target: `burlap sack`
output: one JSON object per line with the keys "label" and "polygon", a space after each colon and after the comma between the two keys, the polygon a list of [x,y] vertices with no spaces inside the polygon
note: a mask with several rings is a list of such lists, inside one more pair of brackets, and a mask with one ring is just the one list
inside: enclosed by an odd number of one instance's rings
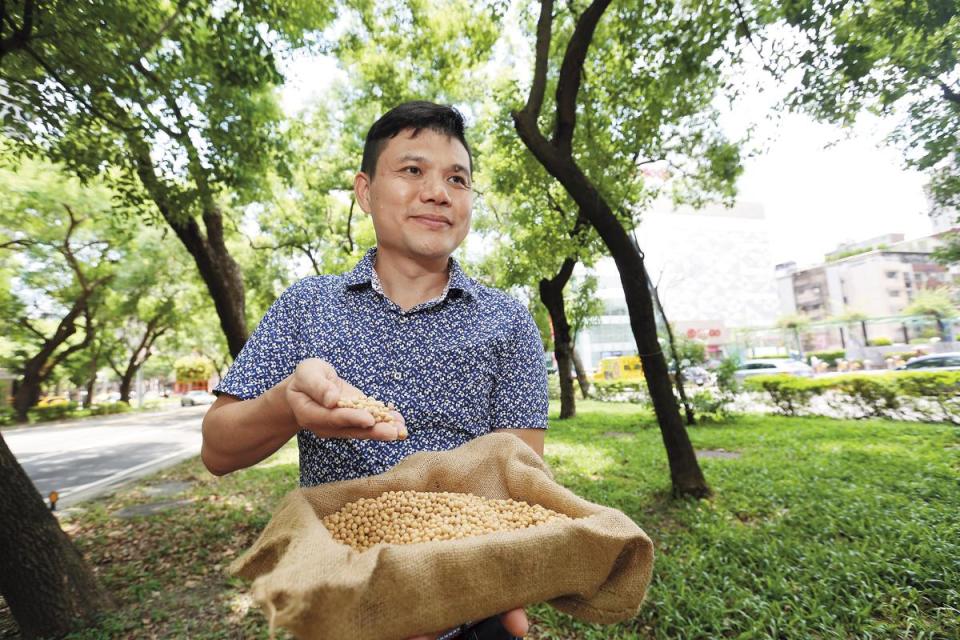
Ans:
{"label": "burlap sack", "polygon": [[[421,633],[436,632],[522,606],[547,601],[556,608],[586,622],[611,623],[628,619],[636,614],[652,576],[653,546],[647,535],[622,512],[586,501],[554,482],[548,468],[528,446],[512,434],[485,435],[451,451],[414,453],[383,475],[295,490],[287,495],[255,545],[229,567],[232,573],[253,580],[252,592],[269,617],[272,626],[286,627],[299,638],[321,640],[402,640]],[[575,518],[525,529],[454,540],[404,545],[378,545],[362,553],[334,540],[320,519],[357,499],[375,497],[389,490],[450,491],[500,499],[511,498],[540,505]]]}

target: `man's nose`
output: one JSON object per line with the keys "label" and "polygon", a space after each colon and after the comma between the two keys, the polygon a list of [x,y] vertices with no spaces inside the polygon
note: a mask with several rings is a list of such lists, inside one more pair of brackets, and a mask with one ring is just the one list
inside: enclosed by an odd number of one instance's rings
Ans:
{"label": "man's nose", "polygon": [[448,190],[448,186],[443,176],[431,175],[433,176],[427,176],[423,183],[423,187],[421,191],[421,200],[425,202],[430,202],[440,205],[450,203],[450,196]]}

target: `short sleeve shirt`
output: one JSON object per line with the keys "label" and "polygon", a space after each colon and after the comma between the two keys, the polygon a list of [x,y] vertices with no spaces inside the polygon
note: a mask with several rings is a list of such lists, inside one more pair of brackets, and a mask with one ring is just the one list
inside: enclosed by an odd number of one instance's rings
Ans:
{"label": "short sleeve shirt", "polygon": [[384,295],[374,268],[375,247],[348,274],[309,277],[288,288],[269,310],[216,390],[242,399],[256,398],[291,374],[302,359],[319,358],[332,364],[339,376],[373,398],[395,405],[405,419],[409,438],[394,442],[348,439],[321,438],[304,429],[298,433],[301,487],[383,473],[412,452],[451,449],[498,428],[547,428],[547,380],[539,331],[526,308],[506,293],[481,285],[465,275],[456,260],[450,259],[448,286],[439,297],[404,311]]}

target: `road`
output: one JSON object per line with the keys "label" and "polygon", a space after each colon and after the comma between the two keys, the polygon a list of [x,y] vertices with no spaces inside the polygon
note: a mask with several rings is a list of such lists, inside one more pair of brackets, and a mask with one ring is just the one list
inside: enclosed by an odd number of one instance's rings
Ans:
{"label": "road", "polygon": [[208,406],[177,408],[155,413],[105,417],[85,420],[77,423],[4,430],[2,436],[44,499],[53,490],[59,491],[60,499],[58,506],[68,506],[107,492],[126,482],[199,454],[201,441],[201,422]]}

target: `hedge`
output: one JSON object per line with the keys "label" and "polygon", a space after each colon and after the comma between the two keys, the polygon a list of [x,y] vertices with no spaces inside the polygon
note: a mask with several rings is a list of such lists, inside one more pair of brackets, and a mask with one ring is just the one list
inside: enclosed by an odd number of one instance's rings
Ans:
{"label": "hedge", "polygon": [[[744,385],[746,389],[766,393],[781,414],[794,416],[803,415],[824,415],[857,418],[878,418],[931,421],[947,421],[960,425],[960,371],[934,372],[905,372],[877,374],[853,374],[816,378],[801,378],[787,375],[759,376],[746,379]],[[813,398],[821,398],[825,401],[814,407]],[[832,411],[828,413],[823,410],[824,403]]]}
{"label": "hedge", "polygon": [[808,354],[807,360],[808,364],[812,364],[811,359],[815,357],[824,362],[831,368],[836,367],[838,359],[844,359],[846,355],[844,350],[833,350],[831,351],[818,351]]}

